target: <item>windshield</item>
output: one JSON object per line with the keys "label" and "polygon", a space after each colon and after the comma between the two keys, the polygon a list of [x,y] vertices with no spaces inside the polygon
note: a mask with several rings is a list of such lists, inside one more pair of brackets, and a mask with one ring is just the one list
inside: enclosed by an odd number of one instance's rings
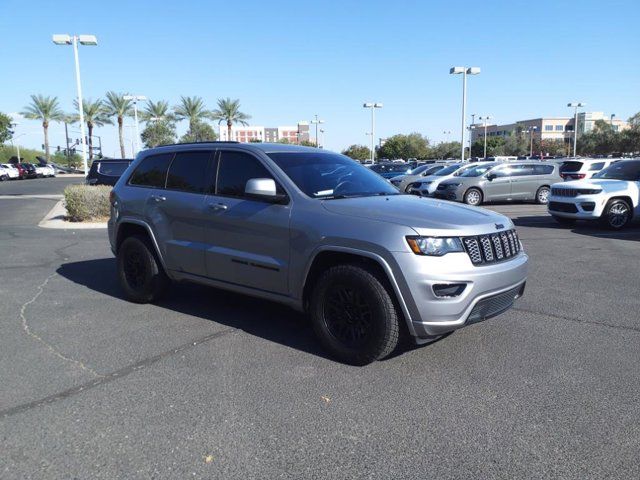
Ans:
{"label": "windshield", "polygon": [[400,193],[388,181],[357,162],[343,155],[329,153],[291,152],[268,153],[268,155],[308,197],[329,199],[377,195],[394,195]]}
{"label": "windshield", "polygon": [[640,180],[640,161],[622,161],[613,164],[597,173],[592,177],[595,179],[611,179],[631,181],[635,181]]}
{"label": "windshield", "polygon": [[423,165],[414,169],[409,170],[407,173],[411,175],[418,175],[426,171],[427,169],[432,168],[434,168],[430,165]]}
{"label": "windshield", "polygon": [[436,176],[445,176],[453,173],[459,169],[460,168],[460,164],[456,164],[445,167],[433,174]]}
{"label": "windshield", "polygon": [[494,163],[490,164],[479,165],[472,167],[466,170],[458,176],[463,177],[478,177],[482,175],[492,168],[497,164]]}

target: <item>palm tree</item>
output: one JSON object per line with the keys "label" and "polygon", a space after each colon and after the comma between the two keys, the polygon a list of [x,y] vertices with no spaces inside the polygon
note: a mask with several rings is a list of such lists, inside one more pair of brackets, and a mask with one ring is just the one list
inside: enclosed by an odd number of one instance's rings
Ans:
{"label": "palm tree", "polygon": [[106,93],[106,100],[104,105],[107,115],[118,118],[117,119],[119,139],[121,154],[121,158],[125,158],[125,149],[123,131],[124,117],[131,115],[133,102],[130,100],[125,99],[123,94],[110,91]]}
{"label": "palm tree", "polygon": [[194,131],[198,122],[202,122],[205,118],[210,118],[211,113],[206,110],[203,99],[197,96],[191,97],[187,97],[181,96],[180,104],[174,107],[175,116],[177,120],[188,119],[189,123],[189,131],[192,132]]}
{"label": "palm tree", "polygon": [[248,125],[247,121],[252,117],[239,111],[240,107],[239,99],[232,100],[229,98],[218,100],[218,108],[211,113],[212,119],[218,120],[218,124],[226,122],[228,133],[228,140],[231,140],[231,131],[233,123],[238,123],[242,125]]}
{"label": "palm tree", "polygon": [[44,132],[44,137],[45,155],[48,162],[50,157],[48,133],[48,129],[50,121],[59,121],[63,120],[64,114],[60,108],[58,102],[57,97],[46,97],[42,95],[31,95],[31,104],[27,106],[21,114],[27,119],[41,120]]}
{"label": "palm tree", "polygon": [[[88,142],[89,160],[91,160],[93,156],[92,139],[93,128],[96,126],[103,126],[106,124],[112,124],[112,121],[110,120],[108,111],[103,101],[100,99],[93,101],[89,99],[83,99],[83,108],[84,120],[87,126],[88,132]],[[78,108],[78,104],[77,100],[74,100],[75,107]]]}
{"label": "palm tree", "polygon": [[173,120],[173,116],[169,110],[169,102],[161,100],[154,102],[148,99],[143,109],[139,113],[140,118],[147,123],[151,121],[157,122],[163,120]]}

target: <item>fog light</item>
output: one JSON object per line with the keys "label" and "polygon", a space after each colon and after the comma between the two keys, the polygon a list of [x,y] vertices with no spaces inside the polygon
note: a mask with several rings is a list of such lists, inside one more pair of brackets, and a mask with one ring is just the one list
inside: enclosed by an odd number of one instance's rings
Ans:
{"label": "fog light", "polygon": [[450,298],[459,296],[466,288],[466,284],[462,283],[456,283],[454,284],[437,284],[433,285],[433,291],[436,296],[442,298]]}
{"label": "fog light", "polygon": [[595,206],[595,202],[585,202],[580,204],[581,208],[585,211],[589,211],[590,212],[594,210]]}

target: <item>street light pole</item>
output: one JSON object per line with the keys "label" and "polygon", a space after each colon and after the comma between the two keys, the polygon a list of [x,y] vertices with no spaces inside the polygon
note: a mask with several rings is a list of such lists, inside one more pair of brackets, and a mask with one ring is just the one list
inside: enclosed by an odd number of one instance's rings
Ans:
{"label": "street light pole", "polygon": [[137,111],[137,101],[143,101],[147,99],[144,95],[125,95],[123,100],[129,100],[133,101],[134,109],[134,118],[136,134],[135,142],[136,146],[136,154],[140,149],[140,144],[139,125]]}
{"label": "street light pole", "polygon": [[311,124],[315,124],[315,134],[316,148],[319,148],[318,126],[319,124],[323,124],[325,120],[319,120],[317,115],[318,114],[314,115],[315,119],[310,121]]}
{"label": "street light pole", "polygon": [[363,108],[367,108],[371,109],[371,158],[372,164],[375,160],[375,109],[384,107],[382,103],[374,102],[366,102],[363,104]]}
{"label": "street light pole", "polygon": [[467,74],[472,75],[476,75],[480,73],[480,67],[451,67],[450,70],[450,74],[463,74],[463,84],[462,107],[462,114],[461,137],[461,161],[464,161],[465,155],[464,151],[465,147],[466,113],[466,90]]}
{"label": "street light pole", "polygon": [[530,129],[530,157],[534,156],[533,155],[533,135],[536,130],[537,130],[537,126],[532,126]]}
{"label": "street light pole", "polygon": [[573,158],[576,158],[577,153],[577,144],[578,124],[578,119],[577,115],[578,111],[578,108],[586,106],[586,104],[581,102],[570,102],[566,106],[574,108],[574,141]]}
{"label": "street light pole", "polygon": [[610,116],[610,123],[611,129],[613,132],[613,127],[614,127],[613,123],[613,119],[615,116],[616,115],[612,113]]}
{"label": "street light pole", "polygon": [[74,54],[76,80],[79,116],[81,135],[82,154],[83,158],[84,175],[87,176],[88,174],[87,151],[86,150],[84,116],[82,94],[78,48],[78,44],[89,46],[97,46],[97,39],[95,35],[81,35],[55,34],[51,38],[56,45],[72,45]]}
{"label": "street light pole", "polygon": [[320,143],[319,148],[323,148],[324,144],[324,134],[325,130],[324,129],[320,129],[321,138],[321,142]]}
{"label": "street light pole", "polygon": [[482,116],[478,118],[482,121],[483,121],[484,131],[484,154],[483,158],[486,159],[487,157],[487,121],[492,117],[488,116],[482,117]]}

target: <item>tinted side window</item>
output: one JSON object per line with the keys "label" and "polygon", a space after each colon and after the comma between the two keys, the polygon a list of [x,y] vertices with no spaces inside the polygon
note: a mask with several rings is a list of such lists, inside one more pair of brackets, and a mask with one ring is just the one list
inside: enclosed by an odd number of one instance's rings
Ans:
{"label": "tinted side window", "polygon": [[170,162],[173,155],[172,153],[165,153],[167,154],[154,155],[147,157],[140,163],[131,176],[129,180],[129,184],[134,185],[159,188],[164,188],[167,171]]}
{"label": "tinted side window", "polygon": [[594,163],[589,167],[589,171],[597,171],[602,170],[605,164],[604,162],[596,162],[598,163]]}
{"label": "tinted side window", "polygon": [[225,196],[244,197],[244,193],[247,181],[253,178],[274,178],[257,159],[250,155],[243,152],[229,151],[221,151],[217,180],[217,194]]}
{"label": "tinted side window", "polygon": [[554,165],[534,165],[534,171],[536,175],[545,175],[553,173],[554,169]]}
{"label": "tinted side window", "polygon": [[209,160],[212,154],[212,151],[193,151],[191,152],[177,152],[171,164],[168,171],[166,186],[167,189],[177,190],[194,193],[206,193],[208,183],[208,170]]}
{"label": "tinted side window", "polygon": [[533,175],[534,173],[534,169],[532,165],[516,165],[516,166],[511,167],[509,176],[513,177],[528,176]]}

